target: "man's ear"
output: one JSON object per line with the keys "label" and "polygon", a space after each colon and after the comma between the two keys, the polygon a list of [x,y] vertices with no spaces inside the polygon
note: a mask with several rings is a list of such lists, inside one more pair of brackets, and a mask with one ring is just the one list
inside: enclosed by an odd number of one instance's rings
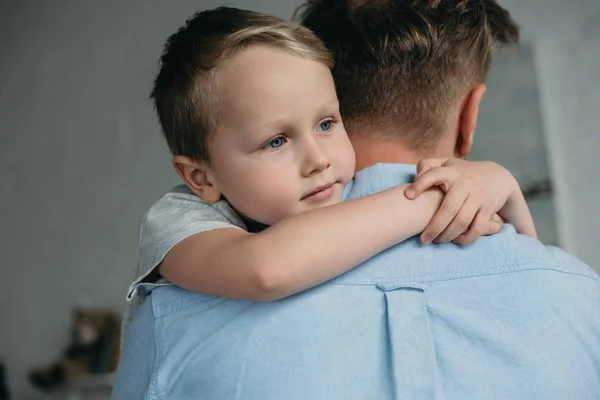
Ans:
{"label": "man's ear", "polygon": [[177,173],[193,193],[204,200],[205,202],[212,203],[218,201],[221,197],[221,193],[214,185],[211,178],[212,178],[209,167],[206,163],[198,162],[187,156],[178,155],[173,157],[173,165]]}
{"label": "man's ear", "polygon": [[471,150],[473,142],[473,138],[476,126],[480,102],[486,90],[486,85],[479,83],[469,91],[463,103],[461,114],[459,118],[459,128],[455,148],[455,156],[459,158],[465,158]]}

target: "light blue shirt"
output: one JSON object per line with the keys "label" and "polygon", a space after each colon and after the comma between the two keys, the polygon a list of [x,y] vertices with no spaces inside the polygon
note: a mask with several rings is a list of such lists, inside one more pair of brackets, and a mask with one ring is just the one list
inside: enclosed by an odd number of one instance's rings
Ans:
{"label": "light blue shirt", "polygon": [[[204,296],[171,286],[156,287],[145,299],[125,335],[123,352],[115,383],[114,400],[153,399],[330,400],[436,399],[479,400],[495,399],[600,400],[600,287],[598,277],[584,264],[557,248],[547,247],[532,239],[518,234],[507,224],[502,232],[466,247],[450,244],[424,246],[415,238],[393,247],[334,280],[278,302],[261,303]],[[361,197],[411,180],[415,167],[398,164],[380,164],[360,171],[346,193],[349,198]]]}

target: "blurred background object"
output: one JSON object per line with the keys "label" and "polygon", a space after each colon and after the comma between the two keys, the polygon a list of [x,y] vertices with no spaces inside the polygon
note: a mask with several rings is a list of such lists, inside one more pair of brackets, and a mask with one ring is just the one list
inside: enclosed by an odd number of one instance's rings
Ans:
{"label": "blurred background object", "polygon": [[9,393],[6,370],[4,363],[0,360],[0,400],[10,400],[10,393]]}
{"label": "blurred background object", "polygon": [[[0,239],[3,261],[0,283],[0,355],[7,365],[13,400],[56,398],[42,394],[28,381],[28,371],[35,365],[45,365],[69,345],[70,312],[76,305],[120,311],[137,262],[138,228],[145,210],[163,193],[178,182],[148,97],[165,39],[194,12],[222,5],[224,1],[105,0],[101,2],[8,0],[0,1],[0,195]],[[558,244],[599,271],[600,188],[596,181],[600,171],[596,159],[600,151],[600,2],[596,0],[499,0],[521,25],[523,47],[516,56],[508,54],[496,57],[476,137],[474,157],[497,159],[524,149],[535,155],[516,160],[510,170],[519,177],[524,188],[540,195],[530,200],[544,202],[536,218],[545,241]],[[289,17],[303,0],[234,0],[226,4]]]}
{"label": "blurred background object", "polygon": [[55,393],[59,391],[71,391],[75,388],[78,392],[81,388],[97,385],[90,385],[89,382],[107,381],[104,377],[109,376],[116,371],[119,359],[121,316],[109,310],[97,309],[76,309],[73,314],[70,339],[67,347],[54,357],[54,361],[48,365],[33,369],[29,374],[29,381],[38,389],[47,393]]}

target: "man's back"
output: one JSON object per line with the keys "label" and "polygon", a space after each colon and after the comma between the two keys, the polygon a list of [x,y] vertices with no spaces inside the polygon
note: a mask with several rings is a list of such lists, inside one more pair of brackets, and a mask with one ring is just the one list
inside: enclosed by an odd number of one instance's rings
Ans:
{"label": "man's back", "polygon": [[[464,248],[454,245],[422,246],[414,239],[392,248],[333,281],[284,300],[270,303],[243,302],[199,295],[170,286],[154,289],[126,334],[124,354],[117,378],[114,399],[146,398],[159,399],[481,399],[600,399],[600,287],[597,276],[581,263],[558,249],[545,247],[535,240],[518,235],[508,225],[501,233]],[[360,172],[348,193],[350,198],[362,196],[409,180],[414,168],[404,165],[378,165]]]}

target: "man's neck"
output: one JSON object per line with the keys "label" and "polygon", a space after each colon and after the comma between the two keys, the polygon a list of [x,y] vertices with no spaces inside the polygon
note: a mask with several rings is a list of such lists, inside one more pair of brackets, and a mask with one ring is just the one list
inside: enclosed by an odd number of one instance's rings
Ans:
{"label": "man's neck", "polygon": [[426,154],[420,152],[409,148],[400,143],[392,141],[370,141],[358,138],[352,141],[356,155],[356,170],[357,172],[363,169],[379,163],[393,163],[416,164],[424,158],[452,157],[447,151],[433,151]]}

